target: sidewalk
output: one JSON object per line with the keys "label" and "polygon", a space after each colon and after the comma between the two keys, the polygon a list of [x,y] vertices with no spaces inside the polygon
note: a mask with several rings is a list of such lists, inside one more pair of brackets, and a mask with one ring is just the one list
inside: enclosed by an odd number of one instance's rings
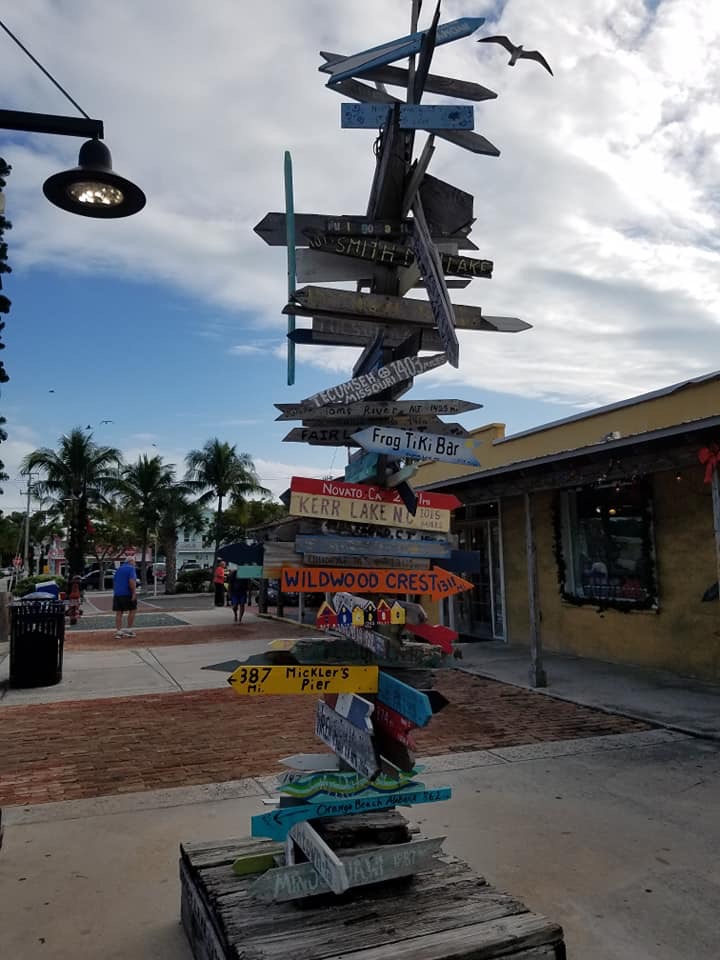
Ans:
{"label": "sidewalk", "polygon": [[[533,688],[538,693],[649,722],[692,735],[720,740],[720,684],[710,684],[664,671],[611,663],[553,653],[543,653],[543,663],[547,678],[547,688]],[[529,689],[529,653],[527,648],[494,641],[462,644],[463,659],[458,664],[467,672]]]}

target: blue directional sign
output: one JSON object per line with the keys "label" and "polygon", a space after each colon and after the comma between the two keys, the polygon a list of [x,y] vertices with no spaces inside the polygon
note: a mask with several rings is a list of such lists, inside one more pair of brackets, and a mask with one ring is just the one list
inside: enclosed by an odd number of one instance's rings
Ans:
{"label": "blue directional sign", "polygon": [[426,539],[416,539],[412,540],[379,536],[373,537],[361,537],[318,535],[298,535],[295,540],[295,550],[300,553],[364,557],[419,557],[433,559],[450,557],[451,549],[450,542]]}
{"label": "blue directional sign", "polygon": [[305,821],[327,816],[344,816],[375,811],[400,806],[435,802],[449,799],[451,795],[451,787],[441,787],[434,789],[426,789],[420,784],[390,793],[328,800],[320,803],[305,803],[301,805],[278,808],[269,812],[251,817],[251,835],[255,837],[265,837],[275,840],[284,840],[293,825]]}
{"label": "blue directional sign", "polygon": [[379,463],[379,455],[375,454],[365,454],[355,460],[351,460],[344,468],[344,478],[347,482],[360,483],[366,480],[376,477]]}
{"label": "blue directional sign", "polygon": [[[351,56],[341,58],[322,65],[319,70],[331,75],[328,86],[348,78],[361,75],[374,67],[391,63],[414,55],[420,52],[424,35],[428,31],[420,31],[407,36],[391,41]],[[435,47],[470,35],[486,21],[481,17],[465,17],[438,26],[435,39]]]}
{"label": "blue directional sign", "polygon": [[401,715],[418,727],[423,727],[428,723],[433,714],[432,706],[427,694],[408,685],[386,673],[380,670],[377,699],[388,707]]}
{"label": "blue directional sign", "polygon": [[[469,105],[416,105],[402,104],[399,109],[399,126],[403,129],[415,129],[428,130],[439,129],[472,130],[474,126],[474,108]],[[392,108],[391,104],[371,103],[342,103],[341,108],[341,128],[346,129],[376,129],[386,126]]]}

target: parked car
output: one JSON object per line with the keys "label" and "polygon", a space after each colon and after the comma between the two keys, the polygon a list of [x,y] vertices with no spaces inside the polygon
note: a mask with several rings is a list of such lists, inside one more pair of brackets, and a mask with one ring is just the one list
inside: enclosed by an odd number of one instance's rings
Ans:
{"label": "parked car", "polygon": [[188,572],[186,571],[201,569],[201,564],[197,561],[184,561],[180,567],[178,573]]}
{"label": "parked car", "polygon": [[[80,581],[80,586],[82,590],[100,589],[100,571],[95,569],[83,576]],[[112,589],[115,570],[106,568],[104,572],[103,583],[103,589]]]}

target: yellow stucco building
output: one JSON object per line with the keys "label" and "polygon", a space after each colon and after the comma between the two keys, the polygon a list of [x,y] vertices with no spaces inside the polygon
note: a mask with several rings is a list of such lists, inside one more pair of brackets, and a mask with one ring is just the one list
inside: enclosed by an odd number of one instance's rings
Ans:
{"label": "yellow stucco building", "polygon": [[494,639],[598,659],[656,667],[704,679],[720,681],[720,603],[716,597],[720,555],[720,496],[715,458],[720,440],[720,371],[507,437],[502,424],[489,424],[471,433],[484,441],[479,449],[480,469],[433,462],[422,465],[412,483],[417,488],[455,493],[464,505],[454,513],[453,527],[471,570],[458,570],[474,582],[474,589],[446,604],[442,619],[468,640]]}

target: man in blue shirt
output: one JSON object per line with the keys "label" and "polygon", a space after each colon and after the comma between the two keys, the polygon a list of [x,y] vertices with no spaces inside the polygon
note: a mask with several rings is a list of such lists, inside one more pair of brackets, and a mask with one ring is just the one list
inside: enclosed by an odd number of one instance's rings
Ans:
{"label": "man in blue shirt", "polygon": [[[127,557],[121,566],[115,571],[113,585],[113,610],[116,616],[116,639],[122,639],[128,637],[135,637],[136,633],[132,629],[135,619],[137,604],[137,583],[134,557]],[[127,612],[128,629],[123,630],[122,626],[123,612]]]}

